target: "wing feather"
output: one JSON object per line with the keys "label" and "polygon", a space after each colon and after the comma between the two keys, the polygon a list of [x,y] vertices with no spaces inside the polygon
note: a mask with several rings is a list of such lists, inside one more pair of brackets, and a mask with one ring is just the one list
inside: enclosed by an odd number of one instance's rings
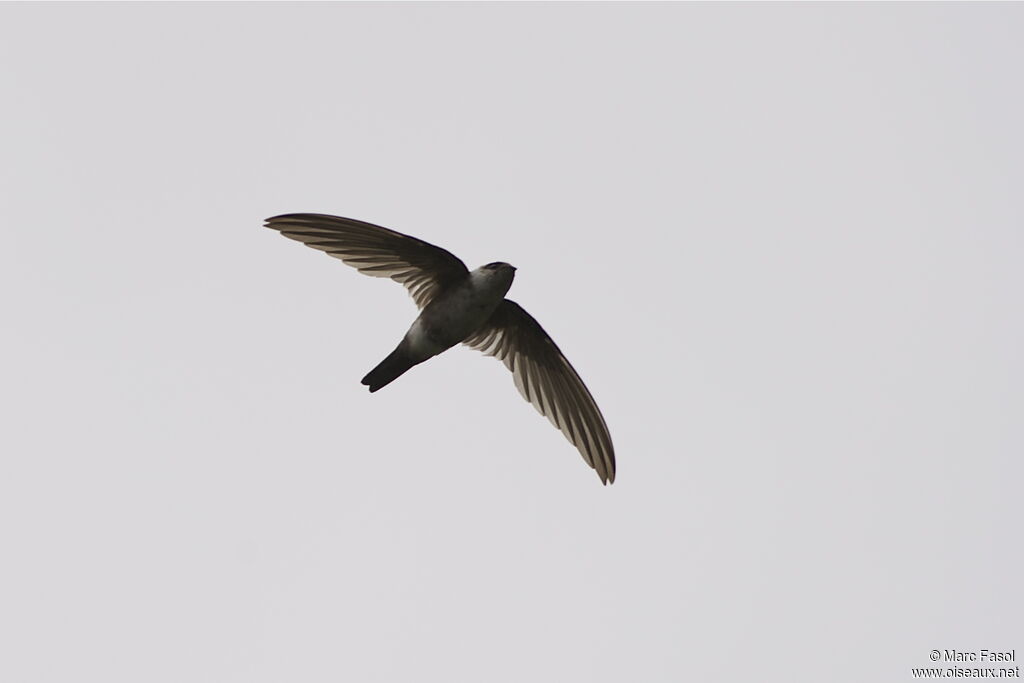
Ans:
{"label": "wing feather", "polygon": [[500,360],[512,372],[515,385],[525,399],[561,431],[605,483],[615,482],[614,448],[605,422],[595,401],[576,371],[536,320],[516,303],[505,299],[485,325],[463,343]]}
{"label": "wing feather", "polygon": [[323,214],[287,214],[267,219],[265,226],[278,231],[284,236],[331,255],[367,275],[390,278],[404,285],[421,310],[442,291],[468,275],[468,270],[462,261],[446,250],[414,237],[362,221]]}

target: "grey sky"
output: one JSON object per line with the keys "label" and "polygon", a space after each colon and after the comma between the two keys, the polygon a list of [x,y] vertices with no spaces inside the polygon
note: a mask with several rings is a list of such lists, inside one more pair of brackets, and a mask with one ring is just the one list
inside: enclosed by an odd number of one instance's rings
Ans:
{"label": "grey sky", "polygon": [[[1024,650],[1021,537],[1024,184],[1024,6],[1019,4],[707,5],[642,4],[112,5],[0,4],[0,175],[2,344],[0,462],[0,679],[7,681],[841,681],[908,681],[933,648]],[[441,245],[473,267],[500,259],[520,269],[510,294],[544,325],[592,389],[614,438],[619,465],[615,486],[603,487],[572,446],[520,397],[502,364],[464,348],[450,350],[371,396],[358,382],[399,340],[417,311],[400,285],[367,277],[259,226],[265,217],[290,211],[335,213],[378,223]]]}

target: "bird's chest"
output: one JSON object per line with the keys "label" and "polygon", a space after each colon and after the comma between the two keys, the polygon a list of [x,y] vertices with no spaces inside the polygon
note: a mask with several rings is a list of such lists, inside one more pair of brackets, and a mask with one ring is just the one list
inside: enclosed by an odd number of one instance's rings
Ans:
{"label": "bird's chest", "polygon": [[504,294],[473,287],[461,287],[439,298],[426,307],[421,315],[424,333],[434,341],[447,347],[459,343],[475,332],[488,319],[502,299]]}

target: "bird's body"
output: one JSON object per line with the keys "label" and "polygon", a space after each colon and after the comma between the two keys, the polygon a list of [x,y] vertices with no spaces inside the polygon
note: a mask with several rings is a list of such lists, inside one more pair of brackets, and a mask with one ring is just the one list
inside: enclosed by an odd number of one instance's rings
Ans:
{"label": "bird's body", "polygon": [[386,385],[412,367],[464,341],[481,328],[504,298],[512,283],[515,269],[506,263],[494,263],[474,270],[468,277],[438,294],[422,311],[394,351],[361,381],[374,392]]}
{"label": "bird's body", "polygon": [[501,359],[511,371],[520,393],[573,443],[606,484],[615,480],[615,453],[605,422],[589,391],[557,346],[536,321],[516,303],[505,298],[517,269],[504,262],[490,263],[470,272],[459,259],[445,250],[408,235],[357,220],[319,214],[289,214],[267,219],[266,226],[340,259],[370,276],[389,277],[405,285],[422,311],[396,348],[361,380],[374,393],[416,365],[460,343]]}

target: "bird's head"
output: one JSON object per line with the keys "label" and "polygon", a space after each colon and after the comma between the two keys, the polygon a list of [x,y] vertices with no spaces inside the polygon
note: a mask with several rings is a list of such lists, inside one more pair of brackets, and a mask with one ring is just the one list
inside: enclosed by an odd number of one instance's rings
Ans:
{"label": "bird's head", "polygon": [[515,274],[516,268],[505,262],[492,262],[476,269],[471,275],[473,281],[482,285],[488,289],[497,290],[501,290],[502,295],[507,292],[511,285]]}

